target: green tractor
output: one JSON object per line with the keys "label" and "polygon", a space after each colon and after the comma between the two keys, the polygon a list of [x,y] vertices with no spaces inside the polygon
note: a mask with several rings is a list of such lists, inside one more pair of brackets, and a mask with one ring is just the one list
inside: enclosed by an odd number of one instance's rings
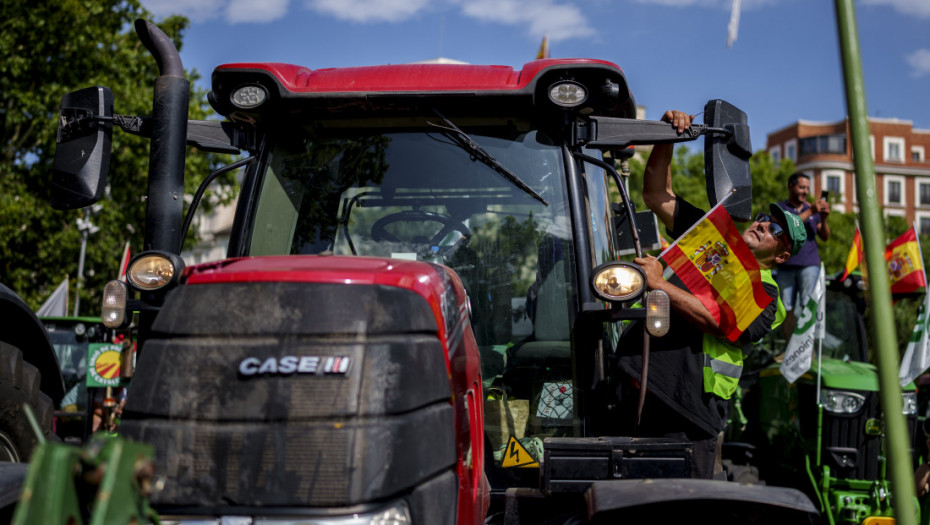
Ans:
{"label": "green tractor", "polygon": [[[787,342],[780,330],[766,338],[747,361],[742,380],[741,397],[735,404],[723,455],[732,479],[803,489],[820,508],[825,521],[831,524],[874,523],[893,523],[893,504],[889,481],[883,416],[879,399],[879,382],[876,366],[870,363],[864,317],[863,279],[855,274],[840,282],[839,276],[828,277],[826,287],[825,336],[816,342],[811,369],[792,384],[781,375],[780,362]],[[907,419],[911,447],[918,431],[916,386],[912,383],[902,389],[902,409]]]}
{"label": "green tractor", "polygon": [[[57,402],[54,413],[54,433],[65,442],[78,444],[84,442],[94,431],[114,427],[124,380],[120,376],[122,365],[121,353],[123,345],[113,341],[121,339],[123,335],[103,325],[100,317],[40,317],[59,362],[65,386],[65,395]],[[91,362],[98,366],[88,366]]]}

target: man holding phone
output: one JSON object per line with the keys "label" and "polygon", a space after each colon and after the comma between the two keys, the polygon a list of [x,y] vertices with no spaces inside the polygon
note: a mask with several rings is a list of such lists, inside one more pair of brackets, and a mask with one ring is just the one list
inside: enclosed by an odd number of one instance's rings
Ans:
{"label": "man holding phone", "polygon": [[780,264],[775,276],[788,316],[782,326],[786,337],[792,333],[795,327],[797,320],[793,312],[795,308],[802,309],[807,301],[817,280],[821,261],[815,235],[824,241],[828,240],[831,232],[826,220],[831,210],[828,201],[828,191],[824,190],[820,198],[811,206],[807,201],[811,188],[810,176],[797,171],[788,178],[789,199],[777,203],[781,208],[797,215],[804,222],[807,233],[807,240],[799,252],[784,263]]}

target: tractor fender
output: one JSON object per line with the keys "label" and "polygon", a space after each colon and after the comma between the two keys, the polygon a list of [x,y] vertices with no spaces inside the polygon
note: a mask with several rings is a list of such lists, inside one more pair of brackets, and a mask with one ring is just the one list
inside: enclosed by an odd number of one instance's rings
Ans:
{"label": "tractor fender", "polygon": [[23,300],[5,285],[0,284],[0,319],[3,319],[3,329],[0,329],[0,341],[18,347],[23,352],[23,360],[35,366],[41,373],[41,391],[57,403],[64,395],[64,383],[57,357],[49,340],[43,324]]}
{"label": "tractor fender", "polygon": [[695,517],[703,516],[702,521],[725,523],[820,523],[820,513],[808,497],[796,489],[700,479],[631,479],[600,481],[593,483],[585,494],[587,505],[588,519],[597,523],[636,522],[636,517],[655,523],[671,523],[673,519],[683,523],[693,521]]}

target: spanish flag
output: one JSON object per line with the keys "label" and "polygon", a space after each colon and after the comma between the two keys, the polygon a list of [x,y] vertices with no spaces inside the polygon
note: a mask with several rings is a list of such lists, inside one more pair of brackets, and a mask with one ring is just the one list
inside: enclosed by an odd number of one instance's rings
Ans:
{"label": "spanish flag", "polygon": [[913,226],[886,247],[885,254],[892,293],[912,293],[926,287],[926,277],[923,265],[922,258],[915,228]]}
{"label": "spanish flag", "polygon": [[678,277],[689,291],[701,301],[717,322],[721,332],[734,343],[772,300],[764,288],[759,265],[734,224],[721,202],[659,255]]}
{"label": "spanish flag", "polygon": [[839,282],[844,281],[860,264],[863,258],[863,252],[861,235],[857,226],[854,236],[852,245],[848,254],[843,275]]}

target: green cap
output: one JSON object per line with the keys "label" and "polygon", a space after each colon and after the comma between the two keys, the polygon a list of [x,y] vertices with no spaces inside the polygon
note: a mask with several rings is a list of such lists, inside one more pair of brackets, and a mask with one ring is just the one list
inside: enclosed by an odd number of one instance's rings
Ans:
{"label": "green cap", "polygon": [[791,212],[785,210],[776,204],[771,202],[770,207],[770,215],[781,219],[781,221],[786,227],[786,232],[789,240],[790,252],[792,256],[797,254],[807,240],[807,234],[805,226],[798,216]]}

